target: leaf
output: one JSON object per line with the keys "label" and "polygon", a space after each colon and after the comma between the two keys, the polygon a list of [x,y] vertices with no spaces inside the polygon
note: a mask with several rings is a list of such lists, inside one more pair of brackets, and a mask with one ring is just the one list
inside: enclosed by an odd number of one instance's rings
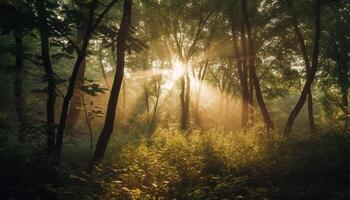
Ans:
{"label": "leaf", "polygon": [[104,93],[109,90],[108,89],[100,87],[100,85],[95,83],[94,83],[90,85],[85,85],[80,89],[87,94],[92,96],[96,96],[100,93],[104,94]]}

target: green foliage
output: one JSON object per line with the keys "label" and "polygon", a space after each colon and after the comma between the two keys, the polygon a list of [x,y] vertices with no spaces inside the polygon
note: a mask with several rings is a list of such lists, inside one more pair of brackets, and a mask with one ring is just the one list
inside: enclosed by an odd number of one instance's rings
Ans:
{"label": "green foliage", "polygon": [[[349,2],[322,0],[322,30],[319,74],[313,87],[315,118],[320,135],[303,135],[308,126],[307,111],[305,107],[295,125],[293,138],[284,138],[264,132],[264,127],[260,126],[261,117],[257,108],[254,115],[255,125],[245,134],[238,131],[241,90],[235,55],[243,52],[240,41],[238,53],[233,51],[229,17],[233,17],[233,23],[238,32],[242,27],[241,0],[133,0],[132,26],[126,38],[127,58],[123,91],[120,95],[115,126],[117,135],[110,142],[107,159],[91,172],[85,172],[98,136],[93,134],[101,130],[111,74],[115,73],[116,51],[116,42],[122,11],[123,1],[119,1],[101,21],[92,35],[86,58],[86,70],[82,76],[93,80],[84,79],[85,83],[80,89],[88,100],[76,108],[82,112],[78,124],[67,122],[67,129],[75,127],[84,134],[88,124],[91,135],[70,136],[65,138],[61,167],[53,168],[46,153],[45,111],[49,77],[45,76],[40,48],[39,20],[36,3],[44,2],[47,23],[51,60],[54,70],[57,99],[55,110],[56,122],[71,72],[85,29],[91,0],[68,1],[64,0],[2,0],[0,4],[0,93],[0,199],[51,199],[48,194],[55,193],[62,199],[311,199],[350,199],[346,183],[350,182],[350,136],[345,134],[349,130],[337,131],[347,119],[347,103],[343,98],[348,96],[350,55]],[[257,53],[256,61],[257,73],[265,100],[277,128],[282,126],[300,94],[300,90],[305,80],[306,71],[292,24],[291,11],[286,1],[268,0],[246,1]],[[174,128],[156,130],[159,127],[172,127],[179,119],[179,96],[180,81],[172,77],[173,59],[185,61],[191,65],[191,96],[190,117],[195,109],[196,78],[203,73],[203,89],[198,110],[203,120],[192,127],[200,127],[207,130],[181,132]],[[18,129],[20,119],[15,116],[16,104],[13,91],[16,59],[15,30],[23,33],[23,96],[26,100],[21,105],[27,118],[23,130]],[[314,27],[314,0],[291,0],[308,52],[312,54]],[[96,18],[111,0],[99,0],[96,12]],[[224,96],[231,100],[225,108],[221,100]],[[220,109],[225,110],[225,117],[218,117],[217,113]],[[225,131],[218,129],[221,125],[225,124]],[[208,71],[202,68],[207,61]]]}
{"label": "green foliage", "polygon": [[[246,134],[239,132],[229,133],[218,130],[214,130],[204,133],[194,131],[186,134],[180,132],[175,129],[165,129],[156,131],[152,138],[144,139],[133,139],[121,140],[124,144],[120,146],[117,155],[112,155],[102,164],[96,167],[93,173],[89,175],[73,176],[75,180],[83,180],[83,186],[91,190],[89,197],[99,199],[240,199],[279,199],[285,196],[291,199],[303,199],[313,195],[319,195],[325,198],[337,198],[337,195],[345,195],[345,188],[341,186],[342,182],[350,179],[349,174],[349,160],[345,158],[350,154],[350,147],[346,144],[350,143],[350,136],[337,133],[324,133],[312,136],[298,135],[288,139],[263,132],[257,127]],[[328,192],[319,191],[322,187],[329,188]],[[335,190],[338,186],[340,190]]]}

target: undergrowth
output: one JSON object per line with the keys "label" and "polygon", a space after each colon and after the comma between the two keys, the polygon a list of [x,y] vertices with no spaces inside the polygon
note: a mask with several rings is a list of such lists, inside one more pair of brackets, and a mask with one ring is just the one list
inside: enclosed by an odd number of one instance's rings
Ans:
{"label": "undergrowth", "polygon": [[214,130],[203,133],[195,131],[187,133],[183,133],[175,129],[163,129],[158,131],[150,138],[141,138],[127,141],[121,139],[124,145],[119,145],[117,152],[110,153],[105,162],[95,168],[93,173],[80,173],[70,176],[70,181],[67,187],[71,191],[63,197],[69,198],[100,199],[323,199],[346,199],[350,197],[348,190],[350,186],[350,136],[346,134],[335,133],[321,133],[317,135],[297,135],[287,138],[254,130],[245,134],[240,132],[230,133],[218,130]]}

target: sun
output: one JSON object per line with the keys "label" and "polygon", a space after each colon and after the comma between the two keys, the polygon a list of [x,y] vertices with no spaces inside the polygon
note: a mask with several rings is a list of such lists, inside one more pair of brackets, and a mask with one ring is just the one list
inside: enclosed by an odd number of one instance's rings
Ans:
{"label": "sun", "polygon": [[185,68],[184,64],[180,61],[178,60],[174,60],[173,62],[172,73],[171,71],[172,75],[172,78],[175,80],[183,76],[184,74]]}

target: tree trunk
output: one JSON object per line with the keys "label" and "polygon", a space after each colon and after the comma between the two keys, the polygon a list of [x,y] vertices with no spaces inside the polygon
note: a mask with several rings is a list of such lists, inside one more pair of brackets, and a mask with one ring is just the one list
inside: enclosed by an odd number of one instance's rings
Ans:
{"label": "tree trunk", "polygon": [[40,26],[41,51],[42,55],[43,64],[45,72],[45,76],[48,84],[47,97],[46,119],[47,149],[49,154],[53,151],[55,140],[55,110],[54,110],[56,99],[55,87],[56,88],[54,77],[54,74],[51,63],[49,48],[49,31],[46,19],[47,19],[48,14],[45,8],[44,1],[40,0],[36,1],[37,5],[37,9],[39,14]]}
{"label": "tree trunk", "polygon": [[294,122],[299,113],[303,106],[306,100],[307,96],[311,90],[311,86],[316,74],[318,66],[319,47],[319,43],[321,34],[320,14],[320,10],[321,4],[320,0],[316,0],[315,5],[315,11],[316,15],[315,20],[315,29],[313,53],[312,60],[312,65],[310,69],[307,74],[307,79],[300,96],[298,101],[288,118],[284,131],[284,135],[287,136],[289,135]]}
{"label": "tree trunk", "polygon": [[120,91],[124,74],[125,60],[126,43],[126,39],[128,34],[131,21],[132,0],[124,0],[123,14],[119,31],[118,30],[117,47],[117,59],[116,64],[117,62],[115,77],[112,87],[107,109],[106,117],[104,126],[97,143],[94,155],[89,166],[92,167],[103,159],[110,137],[112,133],[115,119],[115,115],[117,106],[118,98]]}
{"label": "tree trunk", "polygon": [[197,89],[197,93],[195,102],[194,111],[194,116],[196,125],[200,126],[201,124],[200,107],[200,102],[202,86],[202,81],[199,80],[199,85]]}
{"label": "tree trunk", "polygon": [[150,122],[149,123],[148,135],[151,136],[153,133],[156,127],[157,118],[158,110],[159,101],[161,93],[161,81],[156,81],[155,84],[154,88],[156,96],[156,99],[153,108],[153,110]]}
{"label": "tree trunk", "polygon": [[233,45],[235,53],[236,61],[239,75],[240,83],[242,90],[242,98],[241,119],[241,128],[245,130],[246,130],[248,124],[249,116],[248,117],[249,111],[249,107],[248,103],[249,99],[248,80],[247,81],[248,75],[248,71],[245,62],[246,57],[245,56],[245,44],[246,46],[245,39],[244,26],[240,26],[242,27],[241,34],[242,32],[242,37],[241,41],[243,52],[243,56],[240,52],[238,46],[238,41],[234,22],[233,15],[232,15],[230,19],[231,25],[231,29]]}
{"label": "tree trunk", "polygon": [[67,120],[69,124],[70,129],[67,129],[69,135],[75,136],[76,135],[75,128],[78,122],[79,117],[81,109],[82,101],[82,90],[81,90],[84,85],[84,78],[86,66],[86,58],[84,58],[79,68],[76,81],[74,88],[73,97],[72,97],[68,113],[68,118]]}
{"label": "tree trunk", "polygon": [[316,133],[316,129],[314,120],[313,109],[313,98],[311,88],[310,89],[310,90],[308,94],[307,101],[308,99],[308,112],[309,122],[310,132],[312,133]]}
{"label": "tree trunk", "polygon": [[186,130],[188,129],[189,117],[190,96],[190,80],[188,72],[188,65],[186,64],[185,74],[183,76],[181,80],[181,91],[180,95],[181,105],[181,127],[180,125],[181,130]]}
{"label": "tree trunk", "polygon": [[20,138],[23,139],[26,125],[26,123],[24,111],[24,106],[25,102],[23,94],[23,28],[19,25],[14,31],[15,42],[16,56],[15,71],[15,75],[14,86],[13,84],[16,112],[18,121],[20,122],[20,126],[19,130],[20,134]]}
{"label": "tree trunk", "polygon": [[187,120],[185,105],[185,79],[183,75],[181,78],[181,85],[180,100],[181,106],[180,104],[181,108],[181,122],[180,126],[181,130],[185,130],[187,127]]}
{"label": "tree trunk", "polygon": [[[82,87],[84,86],[84,82],[86,66],[86,57],[85,57],[80,65],[76,79],[73,94],[73,96],[70,103],[67,120],[68,122],[69,128],[67,128],[67,133],[70,135],[75,136],[76,134],[75,129],[77,125],[80,114],[82,103]],[[77,44],[81,45],[83,41],[84,37],[84,32],[87,27],[86,28],[86,23],[85,21],[81,21],[78,25],[77,34]],[[78,7],[78,11],[83,15],[86,15],[86,8],[82,7]]]}
{"label": "tree trunk", "polygon": [[[301,31],[299,27],[298,21],[295,10],[294,9],[291,1],[286,2],[288,3],[289,8],[292,15],[292,21],[294,29],[296,35],[298,40],[299,40],[299,44],[303,59],[305,64],[306,72],[308,74],[310,70],[310,64],[307,47],[306,48],[305,40]],[[310,131],[311,133],[315,133],[316,131],[313,112],[313,105],[312,88],[310,88],[310,90],[307,96],[308,104],[308,114]]]}
{"label": "tree trunk", "polygon": [[63,141],[63,137],[66,124],[68,111],[70,103],[70,101],[73,95],[74,91],[75,84],[81,64],[84,60],[86,55],[86,51],[88,47],[93,30],[95,9],[96,9],[98,0],[93,0],[90,7],[89,14],[89,15],[83,41],[76,61],[73,70],[70,80],[68,89],[66,95],[63,100],[63,103],[60,118],[59,125],[56,136],[56,142],[54,150],[53,159],[53,165],[59,165],[60,163],[60,158],[62,147]]}
{"label": "tree trunk", "polygon": [[255,117],[254,99],[254,84],[252,79],[250,76],[249,81],[249,95],[250,93],[249,100],[249,126],[252,127],[254,125]]}
{"label": "tree trunk", "polygon": [[198,73],[198,85],[196,89],[196,98],[194,108],[194,116],[195,124],[199,126],[201,125],[201,118],[200,114],[201,114],[200,108],[201,94],[203,85],[203,81],[205,77],[206,73],[209,63],[209,59],[207,58],[201,65],[201,67]]}
{"label": "tree trunk", "polygon": [[268,129],[274,129],[274,126],[272,121],[270,117],[264,101],[261,90],[259,81],[256,74],[255,61],[256,54],[255,49],[254,42],[252,36],[251,24],[250,23],[247,8],[247,4],[246,0],[241,0],[242,6],[242,10],[246,28],[247,28],[248,44],[248,56],[249,70],[249,74],[252,79],[254,85],[257,101],[264,119],[264,121]]}
{"label": "tree trunk", "polygon": [[186,129],[188,128],[189,120],[189,115],[190,111],[189,113],[190,107],[190,98],[191,84],[188,70],[188,66],[186,63],[186,97],[185,95],[186,103],[186,116],[187,114],[186,121],[187,121],[186,124]]}

